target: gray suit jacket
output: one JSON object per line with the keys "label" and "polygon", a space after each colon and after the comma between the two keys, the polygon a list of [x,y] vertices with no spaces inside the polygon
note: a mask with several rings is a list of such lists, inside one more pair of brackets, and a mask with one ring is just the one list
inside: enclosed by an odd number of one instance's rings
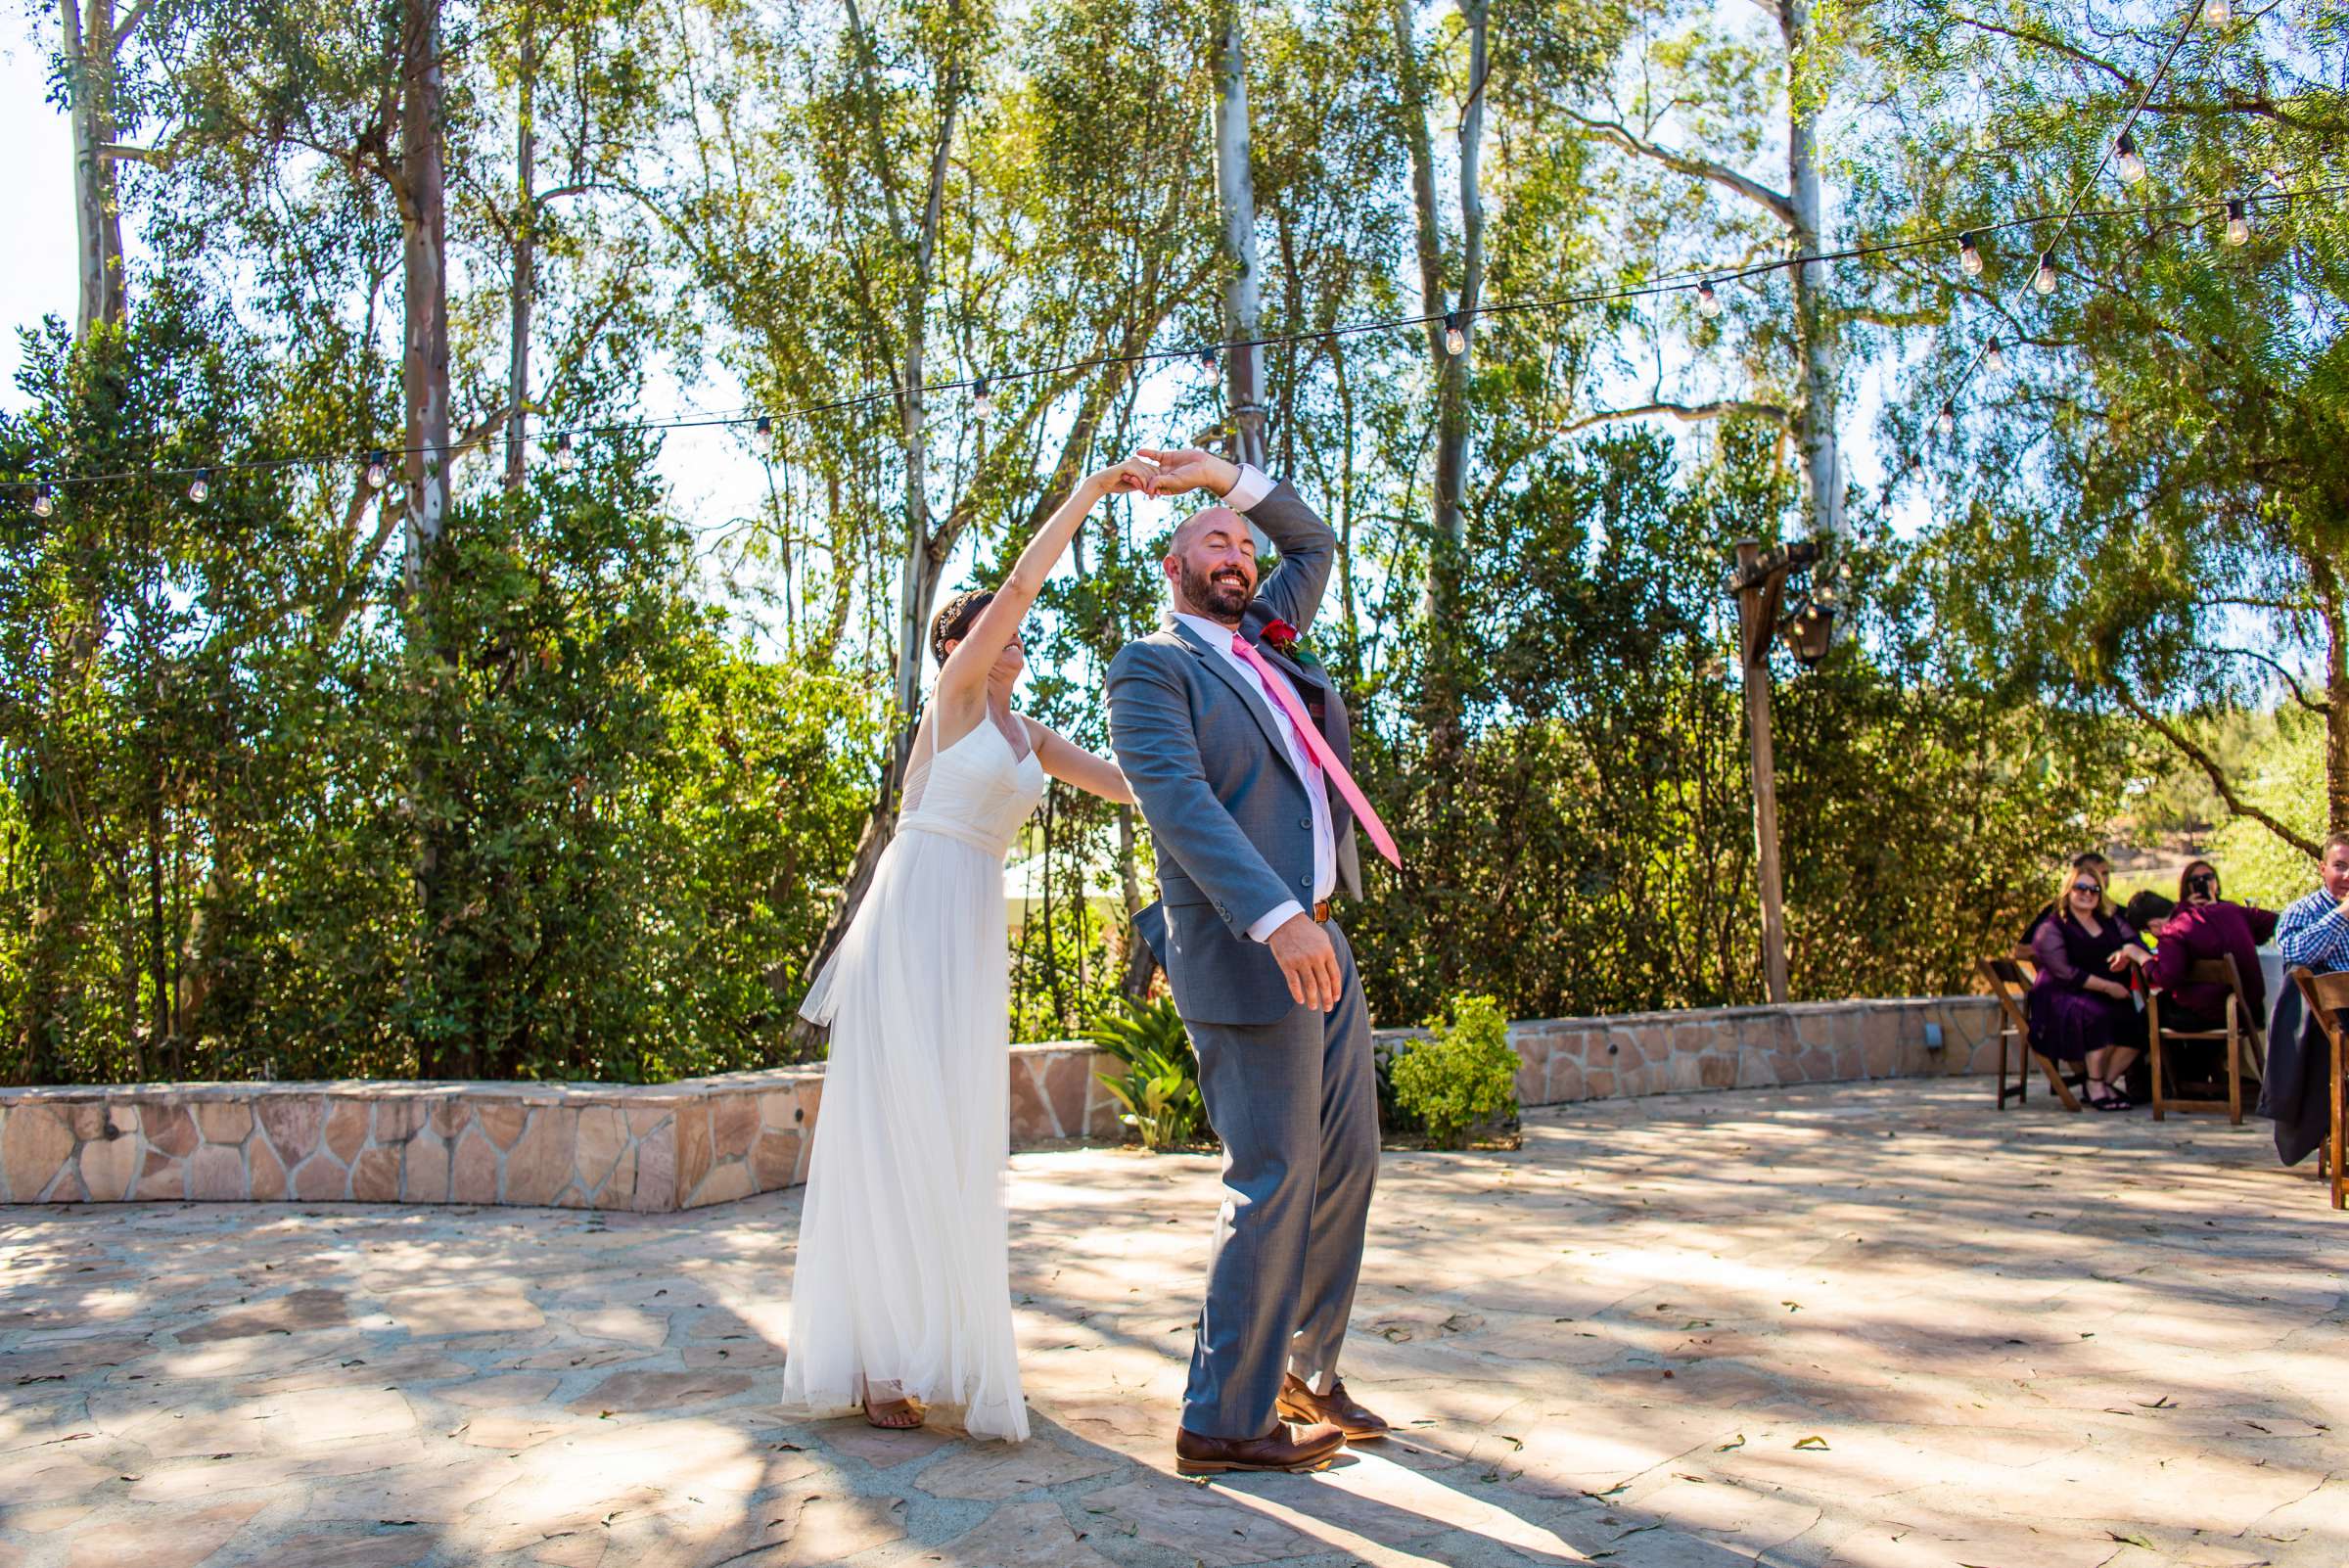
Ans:
{"label": "gray suit jacket", "polygon": [[[1123,648],[1112,662],[1108,679],[1113,748],[1155,840],[1161,899],[1136,921],[1167,970],[1181,1015],[1201,1023],[1259,1025],[1276,1022],[1296,1007],[1269,948],[1247,938],[1248,927],[1287,899],[1311,908],[1313,853],[1310,802],[1267,705],[1220,655],[1172,618],[1161,629]],[[1336,538],[1326,523],[1283,481],[1248,514],[1279,551],[1279,562],[1244,614],[1241,630],[1261,648],[1262,627],[1277,618],[1306,632],[1320,603],[1334,562]],[[1337,758],[1352,768],[1348,717],[1336,683],[1326,672],[1262,648],[1268,662],[1291,678]],[[1336,790],[1328,790],[1340,888],[1359,899],[1360,887],[1353,812]]]}

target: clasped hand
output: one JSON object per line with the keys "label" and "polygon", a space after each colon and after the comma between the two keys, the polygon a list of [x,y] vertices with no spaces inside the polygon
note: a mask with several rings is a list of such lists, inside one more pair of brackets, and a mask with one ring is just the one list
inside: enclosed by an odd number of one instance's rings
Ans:
{"label": "clasped hand", "polygon": [[1118,464],[1089,476],[1087,483],[1103,494],[1137,493],[1152,496],[1174,496],[1205,487],[1220,496],[1228,492],[1239,477],[1236,465],[1217,455],[1197,449],[1141,449]]}

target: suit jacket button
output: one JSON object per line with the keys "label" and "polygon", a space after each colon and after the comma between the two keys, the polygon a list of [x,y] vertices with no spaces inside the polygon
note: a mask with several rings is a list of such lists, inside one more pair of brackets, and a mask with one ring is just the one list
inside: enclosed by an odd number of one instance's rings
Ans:
{"label": "suit jacket button", "polygon": [[1309,815],[1305,817],[1301,817],[1299,825],[1301,829],[1310,829],[1312,826],[1312,817]]}
{"label": "suit jacket button", "polygon": [[1310,875],[1300,876],[1300,886],[1310,888],[1311,884],[1311,879]]}

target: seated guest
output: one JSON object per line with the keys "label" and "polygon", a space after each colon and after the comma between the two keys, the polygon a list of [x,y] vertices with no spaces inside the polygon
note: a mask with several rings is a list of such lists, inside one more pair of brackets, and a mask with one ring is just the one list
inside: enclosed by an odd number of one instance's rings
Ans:
{"label": "seated guest", "polygon": [[2213,1031],[2225,1028],[2225,986],[2185,984],[2186,977],[2193,963],[2233,955],[2242,985],[2245,1025],[2262,1025],[2265,1018],[2266,983],[2256,948],[2274,934],[2279,918],[2275,912],[2222,899],[2218,872],[2208,860],[2193,860],[2181,871],[2177,911],[2157,930],[2158,942],[2152,961],[2144,967],[2144,980],[2168,992],[2162,1009],[2164,1025],[2188,1032]]}
{"label": "seated guest", "polygon": [[[2011,957],[2018,962],[2036,962],[2032,945],[2042,926],[2056,917],[2063,905],[2064,899],[2060,895],[2058,899],[2043,906],[2026,925],[2011,953]],[[2100,882],[2109,882],[2110,866],[2105,856],[2096,852],[2087,852],[2072,857],[2071,871],[2093,871]]]}
{"label": "seated guest", "polygon": [[2134,895],[2121,908],[2122,916],[2132,928],[2142,933],[2157,933],[2162,924],[2178,907],[2177,903],[2152,889],[2144,889]]}
{"label": "seated guest", "polygon": [[2289,905],[2278,919],[2274,938],[2286,969],[2304,966],[2320,974],[2349,969],[2349,833],[2334,833],[2320,846],[2321,887]]}
{"label": "seated guest", "polygon": [[[2275,1145],[2280,1162],[2292,1166],[2323,1147],[2329,1130],[2328,1079],[2329,1049],[2317,1018],[2302,1011],[2296,988],[2286,983],[2269,1024],[2269,1052],[2257,1114],[2275,1121]],[[2319,846],[2321,887],[2289,905],[2278,919],[2275,942],[2286,970],[2303,966],[2319,973],[2349,970],[2349,833],[2333,833]]]}
{"label": "seated guest", "polygon": [[2038,926],[2031,942],[2038,972],[2030,996],[2030,1021],[2040,1049],[2051,1059],[2083,1062],[2087,1076],[2087,1104],[2099,1111],[2125,1111],[2133,1106],[2119,1083],[2144,1047],[2145,1022],[2128,982],[2130,966],[2150,962],[2151,955],[2106,898],[2104,877],[2091,867],[2069,871],[2060,896],[2061,912]]}

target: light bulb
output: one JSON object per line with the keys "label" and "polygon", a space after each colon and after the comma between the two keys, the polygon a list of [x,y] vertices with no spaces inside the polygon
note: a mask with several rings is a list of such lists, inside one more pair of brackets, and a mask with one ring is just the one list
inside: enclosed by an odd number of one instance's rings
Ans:
{"label": "light bulb", "polygon": [[760,415],[756,421],[752,438],[752,444],[756,455],[763,461],[771,458],[774,447],[772,422],[768,416]]}
{"label": "light bulb", "polygon": [[1984,367],[1992,374],[2003,374],[2007,366],[2003,346],[1999,341],[1995,339],[1988,344],[1983,356]]}
{"label": "light bulb", "polygon": [[977,378],[974,389],[972,406],[973,417],[981,421],[990,420],[994,411],[994,397],[989,379],[984,375]]}
{"label": "light bulb", "polygon": [[1466,331],[1461,314],[1457,311],[1447,312],[1445,320],[1445,341],[1448,353],[1458,357],[1466,351],[1468,345]]}
{"label": "light bulb", "polygon": [[37,518],[47,519],[54,514],[54,503],[51,486],[45,483],[37,487],[30,509]]}
{"label": "light bulb", "polygon": [[565,435],[558,438],[553,455],[554,464],[559,472],[570,473],[576,469],[578,459],[577,452],[570,436]]}
{"label": "light bulb", "polygon": [[2120,135],[2116,144],[2116,166],[2123,179],[2133,184],[2142,182],[2146,176],[2146,166],[2131,133],[2125,130]]}
{"label": "light bulb", "polygon": [[1953,402],[1945,401],[1936,417],[1936,426],[1942,436],[1946,438],[1954,435],[1957,424],[1957,414]]}
{"label": "light bulb", "polygon": [[1697,305],[1700,315],[1708,319],[1718,318],[1723,306],[1710,280],[1703,280],[1697,287]]}
{"label": "light bulb", "polygon": [[1212,385],[1219,377],[1219,358],[1217,348],[1210,346],[1200,350],[1197,356],[1197,363],[1201,377]]}
{"label": "light bulb", "polygon": [[2233,15],[2230,0],[2205,0],[2202,12],[2203,19],[2208,25],[2214,28],[2226,27],[2231,22]]}
{"label": "light bulb", "polygon": [[369,487],[380,490],[389,483],[388,454],[384,449],[376,449],[370,456],[365,475],[365,481]]}
{"label": "light bulb", "polygon": [[2043,253],[2033,279],[2033,288],[2042,296],[2052,295],[2057,285],[2057,275],[2053,265],[2051,253]]}
{"label": "light bulb", "polygon": [[2246,245],[2252,235],[2247,219],[2246,203],[2240,199],[2230,199],[2228,205],[2227,238],[2230,244],[2239,246]]}
{"label": "light bulb", "polygon": [[1970,232],[1959,235],[1959,258],[1961,269],[1968,277],[1978,277],[1983,274],[1986,264],[1982,254],[1978,248],[1974,237]]}
{"label": "light bulb", "polygon": [[189,502],[200,505],[205,503],[208,496],[208,469],[199,469],[187,491]]}

